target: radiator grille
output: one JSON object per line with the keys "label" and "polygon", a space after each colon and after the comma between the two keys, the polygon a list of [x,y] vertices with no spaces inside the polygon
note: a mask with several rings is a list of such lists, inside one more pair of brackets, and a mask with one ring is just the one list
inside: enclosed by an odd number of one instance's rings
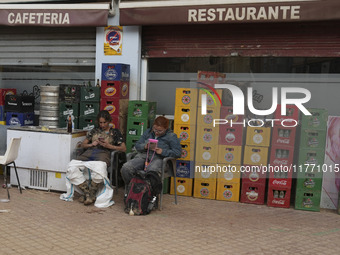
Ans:
{"label": "radiator grille", "polygon": [[30,173],[30,188],[46,188],[47,190],[47,182],[48,172],[46,171],[35,170],[31,170]]}

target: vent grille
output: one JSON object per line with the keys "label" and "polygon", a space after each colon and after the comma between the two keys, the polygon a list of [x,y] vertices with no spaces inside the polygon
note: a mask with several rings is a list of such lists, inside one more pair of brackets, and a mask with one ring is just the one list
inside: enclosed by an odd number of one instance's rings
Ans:
{"label": "vent grille", "polygon": [[46,171],[35,170],[31,170],[30,173],[30,188],[46,188],[47,190],[47,182],[48,172]]}

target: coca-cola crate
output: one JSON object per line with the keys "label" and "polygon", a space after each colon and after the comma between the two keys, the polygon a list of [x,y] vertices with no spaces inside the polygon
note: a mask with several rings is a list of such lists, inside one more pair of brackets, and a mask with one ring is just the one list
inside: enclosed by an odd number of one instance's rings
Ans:
{"label": "coca-cola crate", "polygon": [[280,121],[276,121],[275,120],[274,125],[278,126],[282,126],[283,123],[286,126],[294,126],[298,123],[299,117],[299,112],[298,108],[294,105],[286,105],[286,115],[282,115],[281,110],[281,104],[279,104],[278,103],[277,108],[274,114],[274,119],[278,119]]}
{"label": "coca-cola crate", "polygon": [[278,126],[274,126],[272,132],[272,136],[271,145],[277,145],[282,146],[280,145],[287,146],[294,146],[295,144],[296,131],[296,127],[288,127]]}
{"label": "coca-cola crate", "polygon": [[273,207],[289,208],[290,206],[291,194],[291,190],[290,188],[274,187],[273,186],[271,187],[269,186],[268,188],[267,205]]}
{"label": "coca-cola crate", "polygon": [[101,98],[109,98],[128,99],[129,97],[129,82],[127,81],[102,81],[101,84],[101,91],[100,89]]}
{"label": "coca-cola crate", "polygon": [[269,160],[270,165],[281,166],[286,166],[290,167],[293,163],[294,155],[294,147],[283,146],[281,145],[271,146],[270,157],[270,162]]}
{"label": "coca-cola crate", "polygon": [[177,160],[176,163],[176,177],[185,178],[193,178],[194,176],[194,169],[195,165],[193,161],[189,161]]}
{"label": "coca-cola crate", "polygon": [[276,176],[274,175],[278,173],[274,173],[270,172],[270,176],[268,180],[268,185],[269,187],[284,188],[291,188],[292,186],[292,172],[284,173],[290,175],[290,177],[281,178],[271,177],[272,176]]}
{"label": "coca-cola crate", "polygon": [[262,168],[262,166],[254,165],[244,165],[242,168],[242,183],[256,183],[265,185],[266,183],[267,174],[267,170]]}
{"label": "coca-cola crate", "polygon": [[16,89],[0,89],[0,105],[5,105],[5,99],[6,95],[16,95]]}
{"label": "coca-cola crate", "polygon": [[29,96],[11,95],[6,95],[5,100],[5,111],[8,112],[22,112],[20,113],[29,112],[34,112],[34,108],[35,100],[34,96]]}
{"label": "coca-cola crate", "polygon": [[130,65],[126,64],[116,63],[102,63],[102,81],[129,81],[130,79]]}
{"label": "coca-cola crate", "polygon": [[221,145],[225,145],[242,146],[243,142],[243,132],[244,130],[242,125],[236,125],[232,127],[231,127],[228,125],[220,124],[219,127],[219,144]]}
{"label": "coca-cola crate", "polygon": [[240,202],[244,203],[257,204],[264,204],[265,202],[265,185],[260,183],[251,183],[245,182],[247,183],[242,183],[241,192],[241,197]]}

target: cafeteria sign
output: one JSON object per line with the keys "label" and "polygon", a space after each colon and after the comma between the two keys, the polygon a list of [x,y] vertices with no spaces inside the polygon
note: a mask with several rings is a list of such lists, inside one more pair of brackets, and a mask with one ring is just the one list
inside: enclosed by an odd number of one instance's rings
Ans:
{"label": "cafeteria sign", "polygon": [[104,50],[104,54],[107,55],[121,55],[122,53],[122,43],[123,31],[123,27],[119,26],[107,26],[109,27],[105,27],[105,35]]}

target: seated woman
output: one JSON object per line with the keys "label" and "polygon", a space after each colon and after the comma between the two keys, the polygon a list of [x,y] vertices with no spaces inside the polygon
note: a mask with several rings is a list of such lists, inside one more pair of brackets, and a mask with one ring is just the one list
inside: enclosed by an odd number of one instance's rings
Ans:
{"label": "seated woman", "polygon": [[[169,120],[162,116],[160,116],[155,119],[152,128],[147,129],[146,131],[135,145],[135,147],[138,153],[133,159],[127,162],[122,166],[121,170],[121,174],[126,186],[127,186],[135,173],[140,170],[151,171],[157,172],[160,176],[163,160],[163,158],[168,157],[172,157],[179,158],[181,155],[182,147],[181,149],[180,141],[177,136],[169,128]],[[156,147],[148,149],[149,143],[149,139],[154,139],[158,140]]]}
{"label": "seated woman", "polygon": [[[97,122],[100,126],[93,129],[88,132],[85,139],[80,146],[84,151],[68,164],[66,175],[67,194],[62,194],[60,198],[67,201],[72,201],[73,195],[73,185],[75,185],[85,194],[78,200],[86,205],[89,205],[95,202],[95,206],[100,207],[106,207],[112,205],[114,202],[110,200],[112,199],[113,191],[109,184],[107,176],[107,167],[110,165],[111,151],[116,150],[126,152],[126,147],[121,132],[117,129],[109,127],[112,119],[108,111],[102,109],[97,116]],[[104,183],[103,192],[99,192],[101,197],[98,196],[96,201],[96,194],[100,183]]]}

